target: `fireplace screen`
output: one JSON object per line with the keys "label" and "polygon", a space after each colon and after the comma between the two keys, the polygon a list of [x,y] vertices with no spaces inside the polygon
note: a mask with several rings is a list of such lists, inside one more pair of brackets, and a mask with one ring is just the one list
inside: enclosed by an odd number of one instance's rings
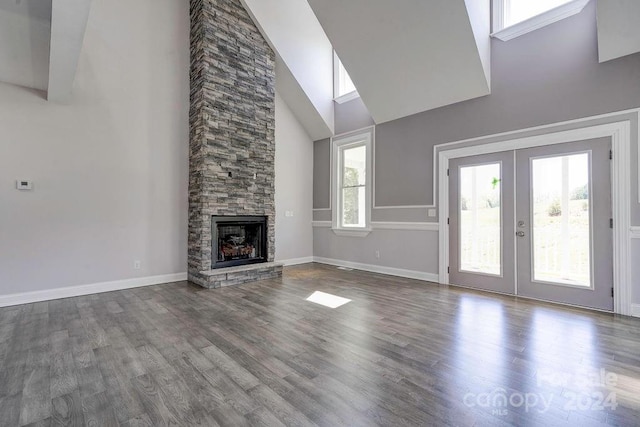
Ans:
{"label": "fireplace screen", "polygon": [[217,268],[262,262],[267,261],[266,234],[266,217],[212,217],[212,268]]}

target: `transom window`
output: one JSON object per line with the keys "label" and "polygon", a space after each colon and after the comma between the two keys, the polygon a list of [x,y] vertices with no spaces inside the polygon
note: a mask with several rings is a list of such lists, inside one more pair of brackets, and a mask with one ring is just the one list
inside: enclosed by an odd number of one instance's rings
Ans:
{"label": "transom window", "polygon": [[333,139],[333,173],[335,178],[333,228],[338,234],[342,231],[349,235],[368,234],[370,222],[371,186],[372,130]]}

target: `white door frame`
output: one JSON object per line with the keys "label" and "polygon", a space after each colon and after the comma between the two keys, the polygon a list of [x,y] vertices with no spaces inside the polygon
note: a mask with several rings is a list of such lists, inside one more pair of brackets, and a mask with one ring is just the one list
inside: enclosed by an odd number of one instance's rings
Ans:
{"label": "white door frame", "polygon": [[474,140],[478,145],[455,148],[456,143],[446,144],[438,154],[438,186],[439,224],[440,228],[439,239],[439,284],[449,284],[449,232],[447,222],[449,215],[449,181],[447,177],[450,159],[497,152],[544,146],[604,137],[610,137],[614,154],[612,162],[612,203],[614,227],[613,232],[614,313],[632,315],[631,305],[632,285],[631,281],[630,248],[631,227],[630,223],[631,171],[630,167],[631,149],[631,124],[629,120],[619,122],[590,126],[571,130],[557,131],[535,136],[516,138],[504,141],[481,144],[483,140],[491,137],[483,137]]}

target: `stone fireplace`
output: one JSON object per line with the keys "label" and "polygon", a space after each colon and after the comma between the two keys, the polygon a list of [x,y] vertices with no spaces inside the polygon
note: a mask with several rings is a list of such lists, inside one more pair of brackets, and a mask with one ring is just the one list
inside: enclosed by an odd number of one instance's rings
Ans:
{"label": "stone fireplace", "polygon": [[[274,162],[275,150],[275,56],[239,0],[191,0],[190,140],[188,270],[189,280],[207,288],[212,288],[266,278],[281,276],[282,266],[274,262],[275,246]],[[223,222],[231,217],[248,218],[260,217],[263,224],[261,235],[263,248],[255,248],[256,238],[251,231],[227,228],[226,240],[221,245],[218,239],[218,221]]]}

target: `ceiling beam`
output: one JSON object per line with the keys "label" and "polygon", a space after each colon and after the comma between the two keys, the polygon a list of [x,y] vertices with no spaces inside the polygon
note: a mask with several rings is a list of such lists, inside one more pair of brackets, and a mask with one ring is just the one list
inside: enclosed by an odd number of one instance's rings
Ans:
{"label": "ceiling beam", "polygon": [[640,18],[640,1],[636,0],[618,0],[614,1],[597,1],[597,10],[598,48],[600,63],[636,53],[640,51],[640,25],[638,25]]}
{"label": "ceiling beam", "polygon": [[47,99],[52,102],[65,103],[70,101],[72,93],[73,82],[75,77],[90,9],[91,0],[52,0],[51,29],[51,34]]}

